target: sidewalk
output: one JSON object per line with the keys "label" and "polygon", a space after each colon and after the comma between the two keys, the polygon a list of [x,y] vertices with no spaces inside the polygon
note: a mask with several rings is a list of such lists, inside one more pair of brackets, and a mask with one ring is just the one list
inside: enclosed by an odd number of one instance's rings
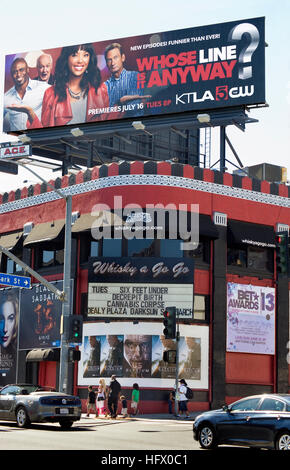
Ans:
{"label": "sidewalk", "polygon": [[172,414],[165,413],[161,414],[138,414],[135,416],[132,415],[127,418],[122,418],[120,414],[115,420],[113,420],[109,417],[95,417],[92,413],[88,418],[84,412],[81,416],[81,422],[111,421],[118,421],[135,420],[163,420],[174,421],[189,422],[193,422],[196,416],[197,416],[203,412],[196,411],[198,412],[191,412],[189,419],[184,416],[179,417]]}

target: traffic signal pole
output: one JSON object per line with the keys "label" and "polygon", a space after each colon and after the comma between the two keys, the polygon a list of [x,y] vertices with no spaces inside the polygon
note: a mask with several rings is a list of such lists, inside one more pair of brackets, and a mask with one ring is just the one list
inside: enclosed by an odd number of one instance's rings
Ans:
{"label": "traffic signal pole", "polygon": [[176,342],[176,368],[175,387],[175,414],[176,416],[179,414],[178,405],[178,390],[179,370],[179,344],[180,340],[179,323],[177,323]]}
{"label": "traffic signal pole", "polygon": [[70,290],[71,262],[71,236],[72,214],[72,196],[63,196],[66,201],[65,237],[64,252],[64,269],[63,280],[64,300],[62,306],[62,313],[63,329],[61,337],[60,363],[59,374],[59,392],[68,393],[68,356],[69,352],[68,333],[69,316],[71,315],[71,294]]}

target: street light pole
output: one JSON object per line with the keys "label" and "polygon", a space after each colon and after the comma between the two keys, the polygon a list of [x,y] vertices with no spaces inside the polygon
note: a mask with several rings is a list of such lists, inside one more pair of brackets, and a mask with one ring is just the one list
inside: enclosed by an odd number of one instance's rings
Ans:
{"label": "street light pole", "polygon": [[66,203],[65,235],[64,252],[64,267],[63,280],[64,300],[62,306],[62,316],[63,326],[61,338],[60,363],[59,376],[59,391],[61,392],[68,393],[68,347],[69,349],[68,340],[68,329],[69,317],[71,314],[71,286],[70,282],[71,272],[71,237],[72,215],[72,196],[69,195],[65,197]]}

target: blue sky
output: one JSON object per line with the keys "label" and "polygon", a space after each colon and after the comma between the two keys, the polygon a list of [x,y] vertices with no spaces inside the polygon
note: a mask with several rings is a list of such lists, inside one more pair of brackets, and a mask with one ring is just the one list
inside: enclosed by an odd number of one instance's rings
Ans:
{"label": "blue sky", "polygon": [[[290,78],[290,41],[289,34],[290,0],[245,0],[238,2],[231,0],[179,0],[148,0],[141,2],[134,0],[111,0],[107,2],[96,0],[80,0],[40,2],[36,0],[30,0],[26,2],[2,0],[1,5],[0,52],[1,70],[4,70],[4,59],[6,54],[57,47],[82,42],[91,42],[157,32],[265,16],[266,20],[266,41],[268,45],[266,49],[266,100],[270,107],[251,111],[250,116],[260,121],[249,125],[244,133],[232,126],[227,129],[228,136],[244,166],[265,162],[287,167],[289,181],[290,179],[289,144]],[[36,183],[38,180],[23,170],[18,177],[0,173],[0,193],[23,186],[23,180],[28,179]],[[219,159],[219,141],[213,134],[212,163]],[[60,173],[38,171],[41,175],[50,179],[58,177]],[[235,157],[227,146],[227,158],[235,163]],[[0,134],[0,141],[12,140],[5,135]],[[1,90],[3,91],[3,77],[0,73]],[[2,91],[1,93],[0,106],[2,115]],[[234,169],[228,164],[229,172]]]}

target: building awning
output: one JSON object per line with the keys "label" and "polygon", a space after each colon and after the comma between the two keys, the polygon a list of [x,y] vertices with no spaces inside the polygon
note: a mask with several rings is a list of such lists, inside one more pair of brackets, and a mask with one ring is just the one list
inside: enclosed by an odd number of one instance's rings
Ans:
{"label": "building awning", "polygon": [[27,355],[26,356],[26,362],[31,362],[50,361],[54,361],[59,362],[60,360],[60,349],[34,349],[30,351],[29,351]]}
{"label": "building awning", "polygon": [[29,234],[25,239],[23,245],[26,246],[31,244],[36,243],[53,240],[58,237],[60,233],[64,227],[65,223],[64,219],[58,220],[44,223],[37,225],[33,228]]}
{"label": "building awning", "polygon": [[115,225],[122,225],[123,223],[121,218],[116,214],[112,212],[108,211],[100,211],[92,214],[90,213],[81,215],[72,226],[72,233],[82,232],[83,231],[90,230],[94,227],[104,227],[109,226],[111,227]]}
{"label": "building awning", "polygon": [[218,230],[213,222],[211,217],[208,215],[200,214],[199,217],[199,229],[200,235],[206,236],[210,238],[216,239],[219,238],[219,234]]}
{"label": "building awning", "polygon": [[9,234],[1,235],[0,240],[0,245],[9,250],[13,249],[19,241],[20,241],[23,234],[23,231],[20,231],[12,233]]}
{"label": "building awning", "polygon": [[[180,221],[178,216],[178,212],[172,210],[160,209],[159,208],[155,209],[151,212],[143,209],[143,212],[140,208],[135,212],[133,207],[131,212],[123,213],[123,219],[116,213],[108,211],[101,211],[93,215],[90,213],[81,215],[72,226],[72,233],[76,233],[89,230],[100,227],[119,227],[123,226],[125,230],[128,225],[133,227],[134,223],[144,224],[148,224],[151,226],[157,226],[165,229],[165,231],[170,231],[170,224],[177,224],[176,227],[177,234],[179,233],[180,225],[179,227]],[[218,238],[219,236],[218,230],[209,215],[199,214],[199,234],[205,236],[212,238]],[[192,227],[191,226],[192,221],[190,212],[187,212],[186,217],[186,230],[190,232]]]}
{"label": "building awning", "polygon": [[228,223],[228,241],[235,244],[244,244],[264,248],[275,248],[275,233],[274,228],[266,225],[256,224],[230,220]]}

